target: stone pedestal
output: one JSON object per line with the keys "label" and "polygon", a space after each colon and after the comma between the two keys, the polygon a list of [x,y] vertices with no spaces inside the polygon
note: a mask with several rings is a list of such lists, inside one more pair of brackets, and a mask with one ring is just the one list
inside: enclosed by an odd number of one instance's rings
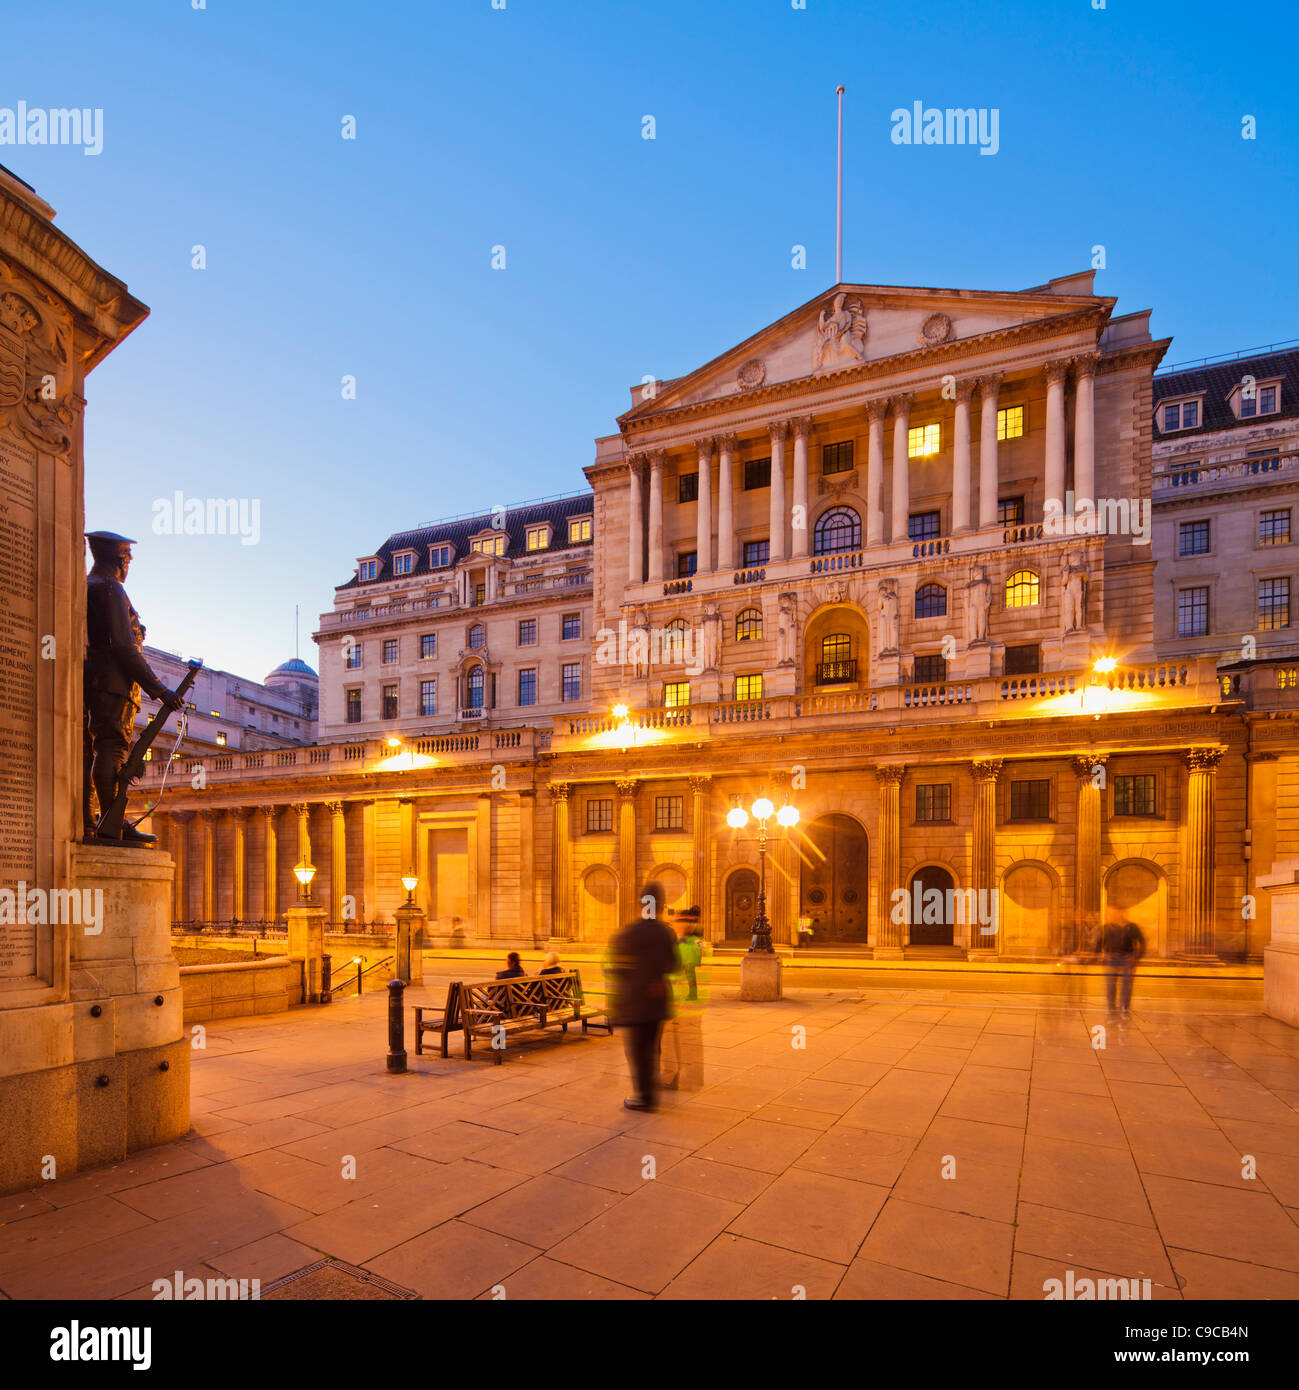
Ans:
{"label": "stone pedestal", "polygon": [[1273,866],[1273,872],[1256,880],[1256,886],[1269,894],[1271,908],[1271,940],[1263,951],[1264,969],[1264,1013],[1294,1027],[1299,1027],[1299,860],[1292,859]]}
{"label": "stone pedestal", "polygon": [[969,680],[988,678],[996,673],[1000,644],[996,647],[987,640],[972,642],[963,655],[958,678]]}
{"label": "stone pedestal", "polygon": [[797,667],[791,663],[768,670],[764,676],[764,695],[769,697],[790,696],[795,694],[797,675]]}
{"label": "stone pedestal", "polygon": [[396,976],[409,984],[420,984],[423,979],[423,943],[425,915],[418,907],[402,907],[396,911]]}
{"label": "stone pedestal", "polygon": [[782,962],[779,956],[773,952],[749,952],[742,958],[740,974],[740,997],[742,1001],[775,1001],[783,998],[782,983]]}
{"label": "stone pedestal", "polygon": [[887,653],[880,653],[875,659],[872,670],[872,684],[880,686],[894,686],[903,684],[901,655],[895,650]]}
{"label": "stone pedestal", "polygon": [[321,1002],[325,908],[309,903],[299,903],[287,909],[287,953],[289,958],[302,962],[302,1003],[317,1004]]}

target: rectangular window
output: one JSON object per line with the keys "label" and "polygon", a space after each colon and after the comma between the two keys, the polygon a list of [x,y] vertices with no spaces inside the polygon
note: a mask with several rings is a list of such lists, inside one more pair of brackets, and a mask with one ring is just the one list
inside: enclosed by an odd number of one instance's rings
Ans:
{"label": "rectangular window", "polygon": [[1163,428],[1166,432],[1180,428],[1180,405],[1172,405],[1164,407],[1164,421]]}
{"label": "rectangular window", "polygon": [[951,822],[951,784],[929,784],[916,786],[916,822]]}
{"label": "rectangular window", "polygon": [[1258,408],[1260,414],[1274,413],[1276,409],[1276,386],[1265,386],[1258,389]]}
{"label": "rectangular window", "polygon": [[999,408],[997,412],[997,440],[1002,441],[1022,437],[1024,432],[1024,410],[1023,405]]}
{"label": "rectangular window", "polygon": [[526,668],[519,671],[518,686],[518,706],[534,706],[537,702],[537,668]]}
{"label": "rectangular window", "polygon": [[411,574],[413,569],[414,555],[410,553],[406,553],[393,556],[393,571],[395,575],[402,576]]}
{"label": "rectangular window", "polygon": [[664,687],[664,707],[669,708],[680,708],[690,706],[690,683],[687,681],[666,683]]}
{"label": "rectangular window", "polygon": [[689,577],[695,575],[697,568],[697,552],[691,551],[678,554],[677,561],[677,577]]}
{"label": "rectangular window", "polygon": [[452,554],[450,545],[437,545],[429,547],[429,565],[430,569],[444,568],[450,565],[452,561]]}
{"label": "rectangular window", "polygon": [[1258,626],[1263,631],[1289,628],[1290,577],[1260,579],[1258,589]]}
{"label": "rectangular window", "polygon": [[1210,521],[1206,519],[1179,523],[1179,556],[1183,557],[1210,553]]}
{"label": "rectangular window", "polygon": [[1290,543],[1290,508],[1265,511],[1259,517],[1259,544],[1264,546]]}
{"label": "rectangular window", "polygon": [[399,659],[399,639],[387,639],[383,641],[382,656],[382,664],[396,664]]}
{"label": "rectangular window", "polygon": [[908,428],[908,457],[913,458],[934,456],[940,451],[940,425],[935,423]]}
{"label": "rectangular window", "polygon": [[853,466],[853,440],[824,445],[822,452],[822,473],[828,475],[850,471]]}
{"label": "rectangular window", "polygon": [[537,641],[537,623],[535,619],[519,620],[518,627],[518,636],[517,645],[521,646],[530,645],[535,645]]}
{"label": "rectangular window", "polygon": [[1206,585],[1179,590],[1178,595],[1177,620],[1177,636],[1182,637],[1200,637],[1208,635],[1209,627],[1209,589]]}
{"label": "rectangular window", "polygon": [[1009,645],[1005,648],[1004,661],[1004,674],[1009,675],[1037,674],[1040,670],[1040,649],[1037,643],[1017,645]]}
{"label": "rectangular window", "polygon": [[420,682],[420,717],[431,717],[437,715],[437,701],[436,697],[437,683],[435,679],[428,679]]}
{"label": "rectangular window", "polygon": [[581,699],[582,688],[581,671],[581,663],[565,663],[562,667],[562,699],[567,702]]}
{"label": "rectangular window", "polygon": [[586,802],[586,833],[610,832],[613,827],[613,798],[588,798]]}
{"label": "rectangular window", "polygon": [[911,541],[916,542],[937,538],[941,535],[941,512],[937,510],[911,514],[908,519],[908,536]]}
{"label": "rectangular window", "polygon": [[472,606],[482,606],[485,602],[485,595],[486,587],[485,583],[479,583],[474,586],[473,593],[473,602]]}
{"label": "rectangular window", "polygon": [[354,670],[362,668],[362,655],[363,651],[362,644],[358,642],[345,646],[345,669]]}
{"label": "rectangular window", "polygon": [[677,502],[699,502],[699,473],[677,473]]}
{"label": "rectangular window", "polygon": [[680,830],[684,828],[684,797],[679,795],[670,795],[655,797],[655,830]]}
{"label": "rectangular window", "polygon": [[569,525],[569,540],[570,544],[590,542],[592,538],[593,518],[588,517],[570,520]]}
{"label": "rectangular window", "polygon": [[437,634],[422,634],[420,641],[420,654],[421,660],[427,660],[435,658],[437,654]]}
{"label": "rectangular window", "polygon": [[361,581],[371,581],[376,578],[377,568],[377,560],[372,559],[360,562],[358,570],[358,576]]}
{"label": "rectangular window", "polygon": [[1254,416],[1257,412],[1258,401],[1256,395],[1252,396],[1247,395],[1242,391],[1240,402],[1240,417],[1244,418]]}
{"label": "rectangular window", "polygon": [[743,564],[746,568],[766,565],[769,560],[770,545],[769,540],[749,541],[745,542],[743,548]]}
{"label": "rectangular window", "polygon": [[1182,428],[1191,428],[1198,425],[1198,402],[1188,402],[1183,405],[1182,410]]}
{"label": "rectangular window", "polygon": [[352,724],[362,722],[361,692],[358,688],[346,691],[346,722]]}
{"label": "rectangular window", "polygon": [[1154,775],[1125,775],[1115,777],[1114,814],[1132,816],[1155,816],[1155,787],[1156,779]]}
{"label": "rectangular window", "polygon": [[562,614],[561,625],[561,640],[572,640],[581,638],[581,615],[577,613]]}
{"label": "rectangular window", "polygon": [[998,522],[1003,526],[1023,525],[1025,513],[1023,496],[999,499],[998,506]]}
{"label": "rectangular window", "polygon": [[744,465],[744,490],[755,490],[770,487],[771,475],[771,461],[770,456],[746,461]]}
{"label": "rectangular window", "polygon": [[547,549],[549,545],[549,527],[545,525],[537,525],[526,528],[526,551],[537,551]]}
{"label": "rectangular window", "polygon": [[735,682],[735,701],[761,700],[763,695],[763,678],[761,674],[736,675]]}
{"label": "rectangular window", "polygon": [[382,717],[386,720],[398,718],[398,687],[395,683],[382,686],[381,693]]}
{"label": "rectangular window", "polygon": [[919,655],[915,657],[914,666],[914,681],[918,684],[925,683],[944,682],[947,678],[946,658],[940,654],[934,655]]}
{"label": "rectangular window", "polygon": [[1013,781],[1010,785],[1010,820],[1046,820],[1050,818],[1050,779]]}

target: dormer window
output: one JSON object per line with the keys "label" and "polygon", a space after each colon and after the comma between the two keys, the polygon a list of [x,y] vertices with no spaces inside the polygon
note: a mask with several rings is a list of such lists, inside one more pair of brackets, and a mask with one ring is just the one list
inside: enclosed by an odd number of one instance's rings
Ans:
{"label": "dormer window", "polygon": [[1160,434],[1170,434],[1175,430],[1197,430],[1204,421],[1204,413],[1202,407],[1203,397],[1197,395],[1193,400],[1177,401],[1160,401],[1158,416]]}
{"label": "dormer window", "polygon": [[491,556],[505,556],[507,547],[508,537],[504,531],[493,531],[484,535],[471,539],[471,552]]}
{"label": "dormer window", "polygon": [[412,550],[395,552],[392,558],[394,576],[404,576],[412,574],[416,553]]}
{"label": "dormer window", "polygon": [[374,581],[377,577],[379,562],[377,557],[362,558],[358,563],[358,580],[362,582]]}
{"label": "dormer window", "polygon": [[568,536],[570,544],[585,543],[591,542],[593,537],[593,518],[588,517],[570,519]]}
{"label": "dormer window", "polygon": [[1280,407],[1281,382],[1280,378],[1264,382],[1257,382],[1247,376],[1232,393],[1231,402],[1235,413],[1239,419],[1248,419],[1277,413]]}
{"label": "dormer window", "polygon": [[544,550],[550,547],[552,529],[549,523],[527,526],[526,533],[526,549],[530,552]]}
{"label": "dormer window", "polygon": [[450,544],[443,543],[429,546],[429,569],[446,568],[452,564],[453,556],[453,550]]}

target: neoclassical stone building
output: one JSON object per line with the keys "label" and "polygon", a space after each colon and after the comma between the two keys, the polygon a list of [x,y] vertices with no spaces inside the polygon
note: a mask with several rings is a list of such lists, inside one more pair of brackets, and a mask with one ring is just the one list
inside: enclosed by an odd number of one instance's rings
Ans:
{"label": "neoclassical stone building", "polygon": [[[315,892],[337,923],[390,920],[413,870],[434,939],[603,941],[633,911],[637,885],[654,874],[677,903],[698,903],[710,938],[747,939],[764,862],[755,822],[733,831],[726,814],[764,794],[800,813],[789,832],[770,821],[764,868],[776,941],[788,942],[795,917],[811,917],[817,942],[877,953],[1037,957],[1069,946],[1078,922],[1116,904],[1144,923],[1155,954],[1206,959],[1256,957],[1267,939],[1266,909],[1248,898],[1267,803],[1250,755],[1260,707],[1249,680],[1221,678],[1212,655],[1157,659],[1150,510],[1154,371],[1169,344],[1151,339],[1146,312],[1119,316],[1083,273],[1018,293],[838,285],[689,374],[641,387],[586,471],[591,495],[563,501],[589,518],[589,583],[557,596],[544,582],[579,570],[576,555],[530,555],[528,525],[471,519],[454,555],[431,554],[446,526],[394,537],[361,565],[321,624],[321,740],[315,747],[213,759],[200,794],[182,779],[156,820],[177,861],[177,920],[267,920],[281,916],[296,890],[290,869],[304,855],[317,865]],[[514,699],[520,656],[509,636],[532,601],[553,618],[580,615],[581,694],[565,700],[562,680],[534,708]],[[440,692],[434,713],[414,705],[421,659],[397,646],[395,713],[367,664],[388,640],[411,645],[436,623]],[[496,675],[493,708],[465,697],[467,671]],[[1274,743],[1291,715],[1271,691],[1264,720]],[[1288,851],[1287,831],[1277,832],[1261,871]],[[364,643],[358,677],[343,647]],[[386,570],[400,552],[413,556],[403,574]],[[543,589],[519,590],[531,564]],[[475,657],[475,623],[493,660]],[[552,633],[545,659],[566,664]]]}

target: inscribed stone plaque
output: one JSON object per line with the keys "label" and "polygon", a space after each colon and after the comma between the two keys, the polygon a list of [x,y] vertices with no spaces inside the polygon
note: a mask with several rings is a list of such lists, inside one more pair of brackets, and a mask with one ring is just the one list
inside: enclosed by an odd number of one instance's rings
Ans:
{"label": "inscribed stone plaque", "polygon": [[[31,883],[35,875],[36,664],[38,658],[36,623],[36,453],[20,442],[0,432],[0,884]],[[0,979],[32,976],[36,971],[36,934],[32,924],[0,921]]]}

